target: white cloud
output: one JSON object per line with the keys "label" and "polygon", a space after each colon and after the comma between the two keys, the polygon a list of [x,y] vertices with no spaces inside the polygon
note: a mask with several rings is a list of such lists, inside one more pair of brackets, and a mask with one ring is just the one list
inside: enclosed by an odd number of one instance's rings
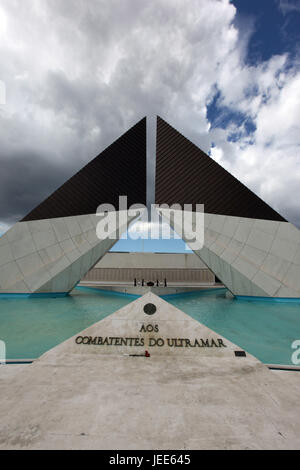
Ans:
{"label": "white cloud", "polygon": [[221,163],[222,158],[224,154],[224,153],[221,147],[215,147],[217,146],[213,147],[212,146],[210,154],[213,159],[219,163],[220,161]]}
{"label": "white cloud", "polygon": [[287,14],[291,12],[300,12],[300,0],[277,0],[279,7],[283,14]]}
{"label": "white cloud", "polygon": [[[287,68],[287,56],[275,56],[267,62],[251,68],[240,63],[241,75],[236,94],[232,90],[228,93],[221,80],[219,85],[226,105],[238,110],[251,117],[256,127],[250,142],[248,136],[243,137],[229,147],[224,132],[218,139],[218,134],[215,130],[214,142],[218,146],[211,150],[213,157],[276,209],[300,226],[299,200],[300,196],[300,161],[299,157],[300,131],[300,74],[296,68]],[[256,86],[256,95],[244,96],[250,82]],[[219,154],[222,148],[224,153]]]}
{"label": "white cloud", "polygon": [[[160,221],[158,222],[150,222],[136,221],[131,224],[128,231],[128,237],[134,239],[150,239],[154,240],[161,239],[180,239],[176,232],[171,229],[170,225],[165,222]],[[125,234],[120,238],[126,238],[127,234]]]}
{"label": "white cloud", "polygon": [[[60,184],[59,175],[77,170],[144,115],[160,114],[208,153],[213,141],[212,156],[285,215],[300,223],[298,204],[300,198],[299,169],[299,72],[286,55],[276,56],[263,63],[250,66],[245,63],[245,53],[253,25],[244,31],[233,24],[236,12],[235,7],[227,0],[154,0],[150,1],[134,0],[77,0],[54,0],[25,2],[21,0],[2,0],[0,15],[0,32],[1,78],[6,84],[7,102],[0,110],[0,163],[6,170],[6,175],[14,172],[21,155],[31,155],[34,162],[40,159],[40,168],[57,165],[57,181],[39,184],[39,177],[33,182],[33,171],[27,169],[22,181],[8,178],[0,182],[0,219],[5,220],[19,216]],[[220,104],[249,116],[256,126],[256,130],[250,138],[243,125],[231,124],[226,128],[211,129],[206,110],[217,89],[220,93]],[[241,136],[235,143],[227,140],[233,132]]]}
{"label": "white cloud", "polygon": [[5,13],[1,7],[0,10],[0,39],[2,36],[3,38],[5,34],[7,29],[7,21]]}

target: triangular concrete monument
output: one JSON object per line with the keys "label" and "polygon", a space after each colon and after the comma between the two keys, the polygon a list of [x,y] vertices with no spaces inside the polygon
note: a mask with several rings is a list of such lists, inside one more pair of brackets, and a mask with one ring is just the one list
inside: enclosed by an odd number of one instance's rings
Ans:
{"label": "triangular concrete monument", "polygon": [[[42,362],[58,362],[71,360],[78,361],[82,357],[92,358],[109,356],[136,357],[154,357],[159,356],[194,357],[201,360],[207,357],[218,360],[222,359],[233,363],[241,360],[240,356],[236,356],[234,351],[240,350],[240,348],[175,307],[153,293],[150,292],[127,305],[111,315],[91,326],[47,352],[38,360]],[[259,362],[248,353],[243,362]]]}

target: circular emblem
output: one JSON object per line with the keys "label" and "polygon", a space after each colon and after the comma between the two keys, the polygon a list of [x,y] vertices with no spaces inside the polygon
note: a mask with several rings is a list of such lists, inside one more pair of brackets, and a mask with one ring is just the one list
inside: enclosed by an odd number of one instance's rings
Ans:
{"label": "circular emblem", "polygon": [[150,303],[149,303],[145,305],[144,306],[144,312],[149,315],[153,315],[156,311],[156,306],[154,304]]}

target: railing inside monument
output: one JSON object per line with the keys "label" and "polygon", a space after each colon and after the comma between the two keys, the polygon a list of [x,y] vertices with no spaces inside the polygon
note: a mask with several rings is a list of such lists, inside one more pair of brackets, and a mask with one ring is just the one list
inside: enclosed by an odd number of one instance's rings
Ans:
{"label": "railing inside monument", "polygon": [[94,268],[81,280],[86,281],[125,282],[132,283],[134,279],[144,279],[156,283],[157,279],[162,281],[166,278],[168,282],[190,283],[205,283],[210,284],[215,282],[215,275],[207,269],[167,269],[161,270],[157,269],[137,268]]}

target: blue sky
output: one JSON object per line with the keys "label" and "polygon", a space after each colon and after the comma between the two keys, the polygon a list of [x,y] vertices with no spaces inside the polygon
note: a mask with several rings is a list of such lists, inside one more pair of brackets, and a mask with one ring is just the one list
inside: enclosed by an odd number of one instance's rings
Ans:
{"label": "blue sky", "polygon": [[151,252],[176,253],[188,253],[193,252],[188,247],[183,241],[179,239],[161,240],[141,240],[143,239],[135,240],[128,239],[124,240],[120,239],[114,246],[110,251],[141,252]]}
{"label": "blue sky", "polygon": [[[291,66],[300,59],[299,53],[300,35],[300,0],[233,0],[232,2],[237,9],[234,23],[238,29],[241,42],[246,40],[246,46],[244,52],[244,62],[250,66],[256,66],[264,62],[269,60],[274,56],[279,55],[288,54]],[[227,129],[230,123],[236,124],[239,128],[244,124],[246,129],[246,133],[249,137],[256,129],[255,123],[248,113],[244,113],[234,110],[230,107],[222,106],[222,98],[219,91],[217,90],[207,110],[207,115],[212,127]],[[229,135],[229,140],[236,141],[240,137],[239,133],[233,133]],[[255,87],[255,82],[253,88],[249,90],[249,94],[253,96],[259,92]]]}
{"label": "blue sky", "polygon": [[300,28],[299,29],[300,2],[297,0],[266,0],[262,1],[256,0],[232,0],[237,9],[237,13],[235,22],[238,28],[244,24],[252,26],[252,30],[251,39],[248,45],[246,56],[246,61],[250,64],[254,64],[264,61],[269,60],[273,55],[278,54],[288,53],[295,57],[299,52]]}
{"label": "blue sky", "polygon": [[[245,63],[251,66],[267,61],[276,55],[289,54],[291,63],[296,60],[299,55],[300,29],[300,1],[258,0],[233,0],[232,2],[237,9],[237,13],[234,22],[240,32],[241,36],[246,35],[248,41],[244,53]],[[230,107],[222,106],[220,92],[217,90],[210,104],[207,108],[207,115],[212,127],[227,129],[230,123],[234,123],[239,128],[243,125],[249,139],[256,128],[255,123],[248,114],[236,111]],[[118,241],[111,251],[138,251],[161,252],[187,252],[191,251],[182,240],[174,238],[170,240],[131,240],[129,234],[128,239]],[[237,141],[241,134],[233,132],[226,138],[230,141]],[[250,91],[254,96],[257,91],[254,89]]]}
{"label": "blue sky", "polygon": [[[110,251],[148,252],[152,252],[179,253],[188,253],[192,251],[184,241],[172,230],[170,230],[170,239],[164,239],[163,238],[157,239],[151,239],[150,235],[144,238],[135,239],[130,237],[130,228],[118,242],[114,245]],[[148,235],[147,231],[143,232]],[[131,225],[134,226],[134,223]]]}
{"label": "blue sky", "polygon": [[[87,1],[57,0],[33,2],[2,0],[0,7],[0,80],[6,87],[6,101],[0,105],[0,232],[4,232],[56,189],[67,179],[144,116],[161,116],[207,153],[292,223],[300,228],[300,136],[300,0],[151,0],[91,0]],[[180,240],[166,241],[138,241],[122,240],[113,248],[117,250],[184,251],[186,246]]]}

